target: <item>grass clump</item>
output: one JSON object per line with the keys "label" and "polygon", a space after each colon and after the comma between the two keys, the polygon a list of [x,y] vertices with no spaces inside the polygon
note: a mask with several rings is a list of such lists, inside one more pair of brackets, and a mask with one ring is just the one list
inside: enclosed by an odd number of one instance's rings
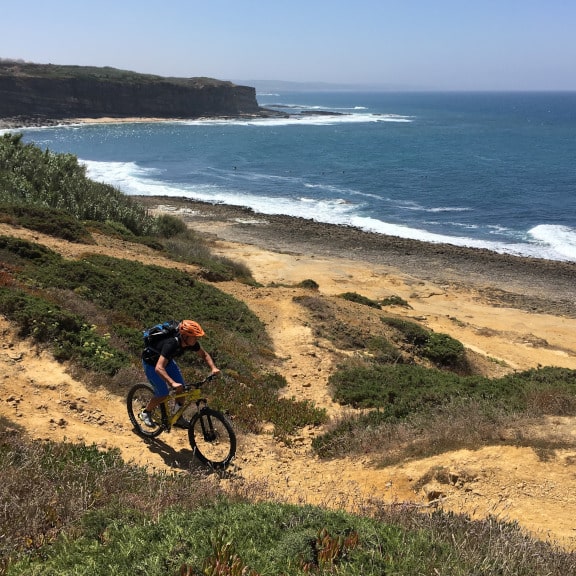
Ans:
{"label": "grass clump", "polygon": [[108,337],[99,335],[94,326],[88,324],[79,316],[72,314],[45,300],[22,291],[0,287],[0,311],[19,325],[19,337],[31,337],[38,343],[49,344],[55,358],[60,361],[73,361],[84,368],[112,376],[118,372],[121,368],[130,364],[130,358],[126,353],[111,346]]}
{"label": "grass clump", "polygon": [[211,252],[209,244],[198,234],[188,228],[183,232],[173,235],[163,242],[163,246],[172,259],[183,262],[200,266],[199,275],[210,282],[218,282],[236,280],[250,284],[255,284],[251,272],[246,265],[221,256],[214,256]]}
{"label": "grass clump", "polygon": [[0,204],[0,221],[6,223],[20,226],[75,243],[94,244],[94,240],[87,227],[78,220],[65,211],[42,206],[24,205]]}
{"label": "grass clump", "polygon": [[329,383],[333,390],[333,397],[338,403],[365,408],[380,408],[385,414],[398,418],[403,417],[413,412],[443,403],[449,397],[474,394],[485,395],[493,392],[490,380],[475,376],[463,378],[455,374],[413,365],[378,365],[380,366],[343,368],[331,376]]}
{"label": "grass clump", "polygon": [[369,330],[352,322],[346,322],[341,320],[338,316],[338,311],[332,302],[319,295],[306,294],[294,297],[294,301],[308,310],[313,322],[313,330],[316,337],[329,339],[336,346],[341,349],[366,349],[369,340],[373,340]]}
{"label": "grass clump", "polygon": [[381,320],[387,325],[397,330],[404,342],[417,347],[420,355],[434,362],[437,366],[465,370],[467,369],[467,365],[465,349],[461,342],[446,334],[440,333],[435,333],[414,322],[398,318],[390,317],[382,317]]}
{"label": "grass clump", "polygon": [[[196,474],[187,475],[149,474],[146,470],[125,464],[116,450],[103,451],[95,446],[27,440],[20,429],[0,417],[0,453],[3,464],[0,470],[0,499],[5,505],[0,516],[0,534],[10,534],[10,538],[0,538],[0,558],[35,557],[39,562],[61,535],[68,541],[81,537],[104,543],[109,525],[139,526],[149,522],[162,510],[177,504],[185,509],[192,509],[222,496],[220,490],[211,482],[206,482]],[[7,573],[18,574],[24,573],[15,567]]]}
{"label": "grass clump", "polygon": [[85,167],[79,164],[77,158],[70,154],[57,154],[22,142],[22,134],[7,134],[0,136],[0,208],[3,212],[2,221],[15,224],[73,242],[94,243],[91,232],[97,232],[141,244],[162,251],[175,260],[200,265],[202,276],[211,281],[220,281],[236,279],[253,284],[251,273],[246,266],[225,258],[213,256],[205,240],[191,231],[183,220],[171,214],[163,214],[156,217],[151,216],[145,207],[111,186],[92,181],[85,174]]}
{"label": "grass clump", "polygon": [[188,229],[185,223],[182,219],[170,214],[160,214],[156,219],[157,234],[162,238],[171,238],[186,233]]}
{"label": "grass clump", "polygon": [[408,308],[412,308],[410,304],[404,299],[397,295],[393,295],[383,299],[379,302],[381,306],[398,306]]}
{"label": "grass clump", "polygon": [[432,361],[439,366],[447,366],[455,368],[466,365],[465,349],[462,343],[448,335],[443,333],[437,333],[431,332],[426,343],[422,348],[422,355]]}
{"label": "grass clump", "polygon": [[411,321],[400,318],[382,316],[381,321],[387,325],[392,327],[398,331],[404,342],[418,346],[423,346],[428,342],[430,331],[423,327],[419,324]]}
{"label": "grass clump", "polygon": [[298,287],[311,290],[319,290],[319,284],[315,281],[311,279],[306,279],[297,284],[297,288]]}

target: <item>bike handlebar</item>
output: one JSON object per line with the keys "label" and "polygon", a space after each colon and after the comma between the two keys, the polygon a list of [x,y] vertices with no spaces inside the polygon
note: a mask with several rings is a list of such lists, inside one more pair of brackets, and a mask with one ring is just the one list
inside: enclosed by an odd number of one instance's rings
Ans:
{"label": "bike handlebar", "polygon": [[191,384],[185,384],[183,385],[185,390],[188,391],[193,388],[200,388],[200,387],[216,378],[217,374],[209,374],[208,376],[201,381]]}

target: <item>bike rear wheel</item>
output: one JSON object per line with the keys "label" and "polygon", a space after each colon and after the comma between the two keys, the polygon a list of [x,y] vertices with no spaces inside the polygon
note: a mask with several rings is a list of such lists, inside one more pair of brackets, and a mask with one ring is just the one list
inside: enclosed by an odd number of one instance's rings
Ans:
{"label": "bike rear wheel", "polygon": [[154,397],[155,393],[151,386],[145,383],[140,383],[133,386],[129,391],[127,397],[127,407],[129,418],[135,430],[139,435],[150,438],[156,437],[161,434],[164,429],[162,422],[162,414],[163,404],[156,408],[151,414],[151,418],[153,426],[147,426],[139,416],[150,400]]}
{"label": "bike rear wheel", "polygon": [[216,410],[204,407],[191,419],[188,431],[190,444],[197,458],[202,462],[214,468],[223,469],[227,467],[235,455],[236,449],[236,436],[230,423],[224,414]]}

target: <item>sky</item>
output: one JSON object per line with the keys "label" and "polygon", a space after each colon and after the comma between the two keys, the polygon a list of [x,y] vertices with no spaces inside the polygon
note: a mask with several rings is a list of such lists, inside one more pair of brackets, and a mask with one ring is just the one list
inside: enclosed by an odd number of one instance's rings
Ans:
{"label": "sky", "polygon": [[105,0],[84,2],[77,0],[0,0],[0,58],[40,63],[104,66],[164,76],[190,77],[202,76],[235,81],[278,81],[347,84],[406,90],[576,90],[576,0],[292,0],[284,2],[265,0]]}

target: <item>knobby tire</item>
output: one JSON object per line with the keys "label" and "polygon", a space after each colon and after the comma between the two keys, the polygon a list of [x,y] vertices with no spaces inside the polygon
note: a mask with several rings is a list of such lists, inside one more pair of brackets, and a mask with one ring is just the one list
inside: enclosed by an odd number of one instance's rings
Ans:
{"label": "knobby tire", "polygon": [[188,430],[189,440],[196,457],[203,463],[215,469],[225,469],[234,457],[236,452],[236,435],[227,417],[222,412],[206,407],[192,417]]}
{"label": "knobby tire", "polygon": [[129,418],[136,432],[143,437],[152,438],[159,436],[165,428],[162,425],[162,412],[165,410],[162,404],[152,412],[152,419],[155,424],[155,427],[148,427],[139,417],[140,412],[144,409],[150,399],[155,395],[152,387],[145,383],[140,383],[133,386],[129,391],[127,397],[127,407]]}

